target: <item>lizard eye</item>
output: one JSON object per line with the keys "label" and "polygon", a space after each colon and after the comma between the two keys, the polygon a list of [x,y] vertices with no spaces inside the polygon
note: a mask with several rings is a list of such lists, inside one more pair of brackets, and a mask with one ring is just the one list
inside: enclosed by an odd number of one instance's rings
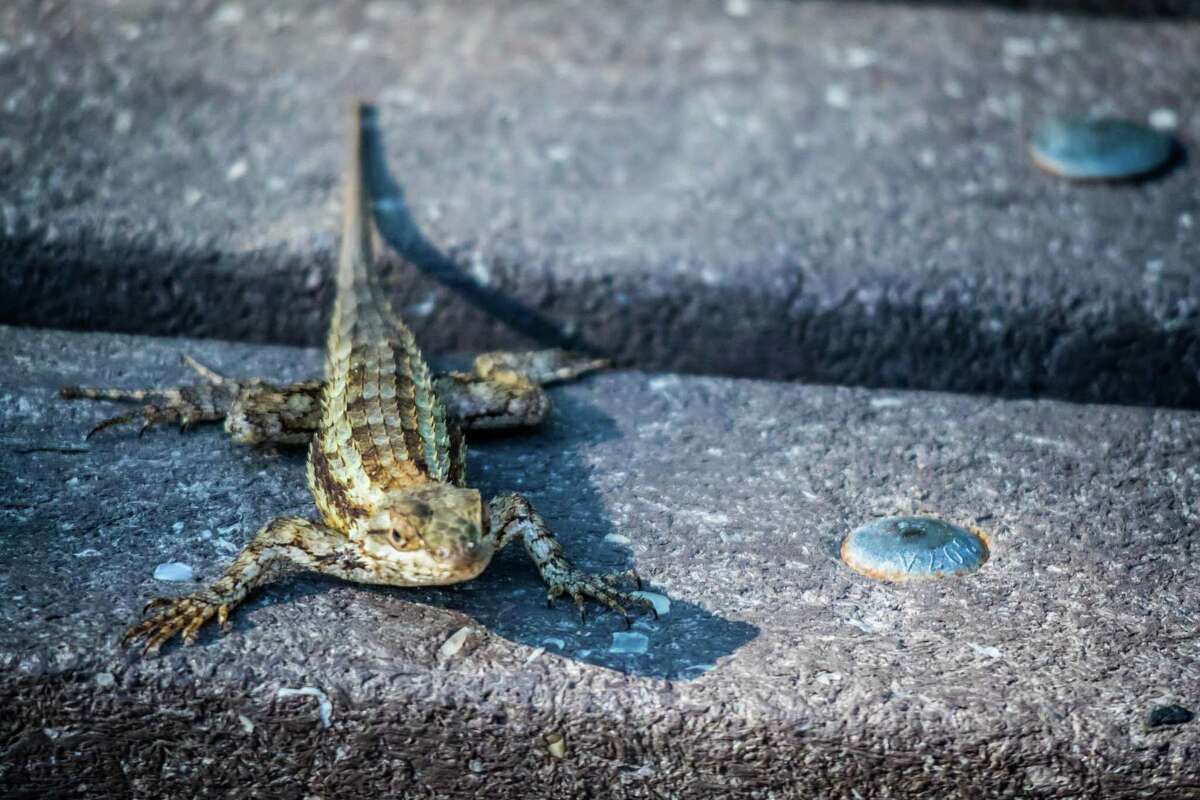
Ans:
{"label": "lizard eye", "polygon": [[420,548],[420,540],[416,536],[408,537],[404,536],[402,532],[393,529],[388,532],[389,542],[395,549],[403,551],[410,551]]}

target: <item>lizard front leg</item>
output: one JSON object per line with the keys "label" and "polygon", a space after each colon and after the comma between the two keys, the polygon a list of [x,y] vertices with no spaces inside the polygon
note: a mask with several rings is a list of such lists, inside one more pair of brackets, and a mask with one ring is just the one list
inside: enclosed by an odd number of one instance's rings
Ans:
{"label": "lizard front leg", "polygon": [[644,599],[615,588],[622,579],[633,578],[640,590],[640,581],[634,571],[609,575],[592,575],[578,570],[564,554],[560,544],[527,499],[520,494],[510,493],[494,497],[489,504],[491,535],[495,538],[497,550],[515,539],[520,538],[548,588],[547,599],[549,604],[564,594],[570,595],[576,604],[582,620],[584,616],[585,598],[589,597],[620,613],[628,628],[630,621],[625,606],[640,606],[648,609],[657,617],[653,604]]}
{"label": "lizard front leg", "polygon": [[485,378],[496,370],[507,370],[521,373],[537,384],[548,385],[573,380],[589,373],[610,367],[611,363],[608,359],[598,358],[575,352],[559,349],[548,349],[535,351],[514,352],[508,351],[493,351],[480,354],[474,360],[473,371],[476,376]]}
{"label": "lizard front leg", "polygon": [[201,628],[215,616],[223,629],[228,627],[228,614],[253,590],[292,571],[310,570],[361,581],[371,572],[359,550],[341,533],[322,524],[301,518],[277,518],[262,528],[217,581],[201,591],[183,597],[154,599],[143,609],[147,617],[128,631],[122,640],[126,645],[140,639],[145,641],[144,653],[153,654],[176,634],[180,634],[185,644],[192,644]]}

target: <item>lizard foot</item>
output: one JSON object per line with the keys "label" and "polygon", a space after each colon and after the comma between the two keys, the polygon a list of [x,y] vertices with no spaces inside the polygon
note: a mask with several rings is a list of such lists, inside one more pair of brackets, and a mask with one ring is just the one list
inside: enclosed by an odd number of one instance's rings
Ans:
{"label": "lizard foot", "polygon": [[621,582],[632,579],[640,590],[641,582],[634,570],[614,574],[594,575],[581,572],[570,565],[561,570],[547,569],[543,576],[549,587],[547,594],[548,605],[553,605],[554,600],[565,594],[571,596],[579,612],[581,621],[586,620],[585,609],[585,599],[589,598],[606,606],[620,614],[624,620],[626,628],[630,628],[630,619],[626,607],[640,607],[649,610],[656,620],[658,616],[651,601],[616,588]]}
{"label": "lizard foot", "polygon": [[162,645],[179,633],[185,645],[193,644],[200,629],[215,616],[223,629],[228,627],[229,605],[206,591],[178,598],[155,598],[146,605],[143,613],[148,616],[130,629],[122,638],[122,645],[129,645],[139,640],[144,640],[143,655],[155,655]]}

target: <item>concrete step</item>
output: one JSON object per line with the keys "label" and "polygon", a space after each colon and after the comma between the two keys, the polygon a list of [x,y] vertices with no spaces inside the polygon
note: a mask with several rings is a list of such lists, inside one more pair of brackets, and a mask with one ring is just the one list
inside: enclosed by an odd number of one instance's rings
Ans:
{"label": "concrete step", "polygon": [[[1079,187],[1037,172],[1023,150],[1027,132],[1044,114],[1074,111],[1175,118],[1185,145],[1200,131],[1192,94],[1200,78],[1199,23],[1192,19],[1126,19],[938,5],[773,2],[399,5],[308,0],[279,9],[229,3],[124,3],[99,15],[84,6],[13,2],[0,13],[0,93],[6,104],[0,158],[0,322],[317,345],[324,335],[345,100],[358,95],[377,99],[394,186],[378,186],[392,238],[421,268],[452,273],[486,296],[506,298],[524,321],[547,320],[644,369],[1192,407],[1200,406],[1200,186],[1193,161],[1143,184]],[[407,265],[394,273],[394,297],[430,351],[468,350],[520,341],[490,318]]]}
{"label": "concrete step", "polygon": [[[1113,797],[1196,797],[1200,778],[1200,723],[1149,726],[1155,708],[1200,706],[1198,557],[1200,416],[1195,413],[613,371],[554,391],[555,413],[540,431],[474,443],[470,475],[483,492],[526,491],[582,567],[598,571],[634,567],[671,602],[670,614],[632,626],[648,645],[642,654],[613,653],[619,620],[598,612],[582,624],[567,607],[545,608],[543,587],[521,553],[507,551],[475,582],[443,589],[376,589],[302,575],[268,588],[235,612],[229,634],[206,633],[191,649],[172,646],[157,660],[134,659],[116,643],[148,597],[193,588],[153,580],[155,565],[179,560],[210,581],[260,525],[277,514],[310,512],[301,453],[239,448],[215,429],[105,432],[86,443],[82,434],[113,408],[58,399],[59,384],[170,385],[190,377],[178,360],[184,352],[231,374],[297,378],[317,373],[319,352],[285,347],[5,328],[0,337],[0,474],[4,476],[0,558],[0,793],[7,797],[245,795],[345,797],[528,796]],[[982,529],[992,542],[992,558],[973,576],[923,583],[881,584],[850,571],[836,558],[840,538],[864,522],[895,512],[924,513]],[[442,648],[466,628],[464,648]]]}

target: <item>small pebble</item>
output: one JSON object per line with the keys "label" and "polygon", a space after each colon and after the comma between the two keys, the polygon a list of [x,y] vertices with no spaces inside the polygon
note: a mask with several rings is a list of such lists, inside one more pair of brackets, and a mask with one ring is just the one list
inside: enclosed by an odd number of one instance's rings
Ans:
{"label": "small pebble", "polygon": [[629,593],[633,596],[639,597],[648,601],[652,604],[659,618],[669,615],[671,604],[669,598],[664,595],[652,592],[638,590]]}
{"label": "small pebble", "polygon": [[566,753],[565,739],[561,733],[553,732],[546,736],[547,749],[552,756],[556,758],[561,759],[565,757]]}
{"label": "small pebble", "polygon": [[222,6],[213,14],[212,21],[218,25],[237,25],[244,21],[245,17],[245,11],[240,5],[233,3],[229,3]]}
{"label": "small pebble", "polygon": [[547,159],[553,162],[562,163],[570,160],[572,153],[572,149],[568,145],[552,145],[546,152]]}
{"label": "small pebble", "polygon": [[1178,115],[1174,110],[1167,108],[1159,108],[1152,111],[1148,118],[1149,124],[1156,129],[1164,131],[1170,131],[1178,128]]}
{"label": "small pebble", "polygon": [[844,65],[848,68],[854,70],[866,68],[876,64],[879,60],[879,56],[874,52],[865,48],[852,46],[846,49],[844,60]]}
{"label": "small pebble", "polygon": [[976,653],[982,656],[993,659],[998,659],[1002,657],[1002,653],[997,647],[989,645],[983,645],[973,642],[967,642],[968,646]]}
{"label": "small pebble", "polygon": [[113,130],[116,135],[123,135],[127,134],[131,131],[133,123],[133,117],[132,112],[125,110],[121,110],[115,116],[113,126]]}
{"label": "small pebble", "polygon": [[1194,713],[1179,705],[1172,704],[1155,708],[1149,714],[1147,725],[1152,728],[1167,725],[1175,725],[1186,724],[1194,719]]}
{"label": "small pebble", "polygon": [[298,696],[310,696],[316,698],[318,702],[318,714],[322,727],[329,728],[331,724],[332,704],[327,694],[316,687],[305,687],[298,689],[283,687],[277,690],[276,697],[283,698]]}
{"label": "small pebble", "polygon": [[1170,158],[1173,144],[1171,137],[1148,126],[1128,120],[1106,119],[1051,119],[1041,124],[1035,131],[1029,144],[1030,154],[1037,165],[1052,174],[1074,180],[1115,180],[1132,178],[1152,171],[1162,166]]}
{"label": "small pebble", "polygon": [[610,653],[625,654],[644,654],[647,650],[649,641],[646,635],[635,632],[613,632],[612,637],[612,644],[610,648]]}
{"label": "small pebble", "polygon": [[155,569],[153,575],[154,579],[162,581],[191,581],[193,577],[193,570],[189,565],[178,562],[169,562],[158,565]]}
{"label": "small pebble", "polygon": [[474,634],[472,627],[463,627],[457,631],[444,642],[439,649],[439,656],[444,659],[450,658],[461,652],[468,641]]}
{"label": "small pebble", "polygon": [[846,89],[840,86],[832,85],[826,88],[825,95],[825,101],[829,106],[840,109],[846,109],[850,104],[850,96]]}
{"label": "small pebble", "polygon": [[749,0],[726,0],[725,5],[725,12],[732,17],[744,17],[748,15],[751,9]]}
{"label": "small pebble", "polygon": [[1026,58],[1031,57],[1037,54],[1037,45],[1032,39],[1021,37],[1008,37],[1003,42],[1003,51],[1005,56],[1011,58]]}
{"label": "small pebble", "polygon": [[248,165],[245,159],[240,159],[232,164],[229,168],[226,176],[227,180],[231,182],[239,180],[247,174],[248,170]]}

